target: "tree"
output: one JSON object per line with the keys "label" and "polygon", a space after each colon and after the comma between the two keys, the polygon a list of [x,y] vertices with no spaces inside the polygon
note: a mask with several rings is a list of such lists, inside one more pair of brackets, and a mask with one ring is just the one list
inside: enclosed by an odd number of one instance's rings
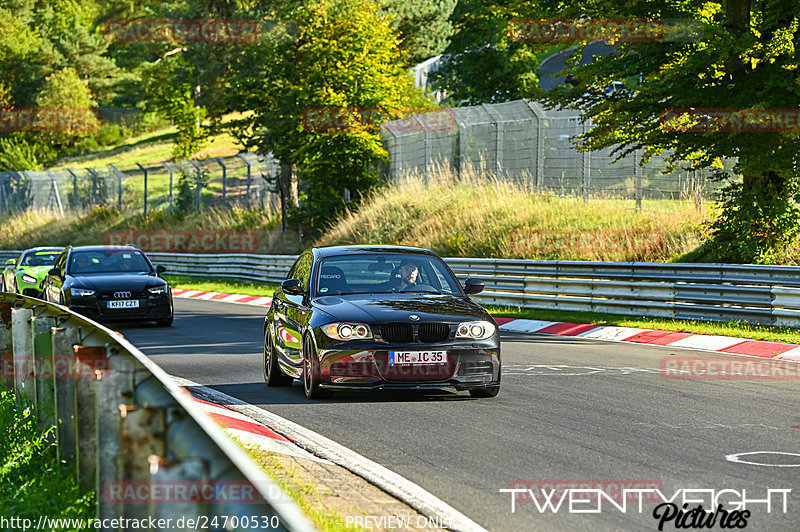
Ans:
{"label": "tree", "polygon": [[[593,126],[581,141],[582,149],[614,148],[619,157],[641,147],[647,157],[672,149],[672,161],[689,161],[695,168],[711,168],[719,178],[731,177],[720,165],[724,158],[736,158],[735,173],[742,176],[742,182],[729,185],[722,197],[723,216],[715,223],[713,239],[706,245],[706,259],[743,262],[772,262],[780,260],[795,245],[800,225],[800,211],[797,207],[797,166],[800,147],[797,130],[749,132],[730,127],[705,129],[697,124],[708,123],[707,109],[749,110],[770,109],[798,109],[800,101],[797,66],[800,62],[800,4],[793,0],[729,0],[719,3],[690,0],[613,2],[609,0],[571,3],[549,0],[533,4],[517,0],[508,10],[523,18],[557,18],[587,21],[608,19],[651,20],[675,20],[701,31],[690,31],[676,39],[656,33],[643,40],[614,39],[616,52],[583,66],[570,66],[565,73],[572,76],[577,84],[563,86],[544,95],[546,104],[580,109]],[[608,96],[601,89],[616,80],[638,80],[627,89]],[[691,113],[664,115],[669,109],[692,109]],[[665,122],[665,116],[677,116]],[[578,42],[578,52],[585,42]]]}
{"label": "tree", "polygon": [[[245,130],[249,144],[264,154],[272,153],[284,167],[283,179],[291,179],[292,172],[285,169],[295,167],[302,191],[301,216],[312,229],[317,230],[347,206],[347,196],[356,201],[379,183],[377,162],[387,159],[374,116],[396,114],[406,103],[410,79],[404,68],[396,36],[392,33],[389,20],[372,0],[325,0],[293,6],[280,13],[290,31],[280,33],[277,28],[242,56],[239,68],[242,73],[237,99],[242,110],[252,109],[255,114]],[[317,127],[309,121],[309,113],[318,113],[324,117],[342,119],[331,127]],[[289,190],[287,183],[279,183],[279,190]]]}
{"label": "tree", "polygon": [[530,96],[536,93],[538,86],[538,78],[535,71],[540,61],[536,54],[549,47],[510,39],[508,29],[512,20],[521,16],[519,10],[506,8],[507,2],[500,0],[461,0],[452,14],[454,33],[444,53],[443,63],[439,70],[431,74],[431,80],[447,93],[450,99],[458,105],[473,105],[481,103],[501,102]]}
{"label": "tree", "polygon": [[412,66],[441,53],[445,50],[453,31],[453,26],[449,19],[456,5],[457,0],[384,0],[383,10],[392,16],[391,27],[401,37],[400,48],[405,54],[405,61],[408,66]]}
{"label": "tree", "polygon": [[36,104],[39,109],[39,117],[44,129],[35,135],[43,141],[64,148],[72,147],[81,139],[85,138],[99,128],[99,123],[92,108],[97,106],[89,89],[72,68],[65,68],[48,76],[45,81],[42,89],[36,97]]}

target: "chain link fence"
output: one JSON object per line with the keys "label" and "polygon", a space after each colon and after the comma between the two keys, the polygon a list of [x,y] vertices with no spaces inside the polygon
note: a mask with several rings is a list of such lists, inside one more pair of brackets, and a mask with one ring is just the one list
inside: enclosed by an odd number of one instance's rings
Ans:
{"label": "chain link fence", "polygon": [[114,205],[144,212],[160,209],[165,210],[201,211],[206,208],[238,205],[278,210],[280,197],[272,191],[268,181],[279,172],[279,164],[272,158],[263,158],[253,153],[244,153],[237,156],[184,161],[97,167],[93,168],[0,172],[0,208],[5,213],[20,212],[34,208],[60,211],[77,210],[98,205]]}
{"label": "chain link fence", "polygon": [[384,144],[390,156],[388,171],[390,180],[398,180],[409,174],[428,176],[434,170],[449,170],[457,175],[489,173],[502,180],[517,181],[562,195],[581,195],[586,199],[593,197],[616,197],[641,199],[674,199],[699,201],[712,195],[714,184],[705,179],[703,172],[678,167],[667,173],[666,155],[653,158],[643,166],[641,150],[633,153],[614,163],[610,148],[601,151],[581,152],[574,147],[571,139],[591,128],[591,123],[583,124],[579,112],[570,110],[547,110],[529,99],[503,103],[446,109],[384,123],[382,129]]}

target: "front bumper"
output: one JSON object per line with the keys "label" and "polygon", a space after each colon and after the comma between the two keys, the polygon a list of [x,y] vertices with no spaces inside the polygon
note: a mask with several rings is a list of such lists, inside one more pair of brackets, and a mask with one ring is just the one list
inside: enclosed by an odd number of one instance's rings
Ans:
{"label": "front bumper", "polygon": [[68,305],[70,309],[93,320],[100,321],[152,321],[166,319],[172,315],[173,309],[171,298],[161,295],[137,298],[139,304],[138,308],[111,309],[107,308],[107,301],[90,297],[73,297]]}
{"label": "front bumper", "polygon": [[[409,344],[373,349],[346,350],[342,349],[320,349],[320,386],[325,388],[348,389],[425,389],[451,387],[457,390],[467,390],[499,385],[500,377],[500,346],[475,347],[463,344],[431,345]],[[447,362],[438,364],[389,364],[389,351],[435,351],[447,351]]]}

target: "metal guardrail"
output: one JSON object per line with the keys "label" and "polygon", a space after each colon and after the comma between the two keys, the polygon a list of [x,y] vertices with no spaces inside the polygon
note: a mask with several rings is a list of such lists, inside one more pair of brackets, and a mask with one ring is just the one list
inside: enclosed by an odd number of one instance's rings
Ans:
{"label": "metal guardrail", "polygon": [[[616,314],[716,321],[738,320],[761,324],[800,327],[800,267],[721,264],[693,264],[671,263],[551,261],[465,258],[447,258],[446,261],[460,279],[472,276],[483,278],[487,290],[473,298],[482,303],[525,308],[599,312]],[[150,253],[152,260],[166,265],[171,273],[183,275],[222,277],[277,283],[283,279],[296,258],[291,255],[203,254],[178,254]]]}
{"label": "metal guardrail", "polygon": [[262,528],[310,532],[314,527],[251,458],[159,367],[120,334],[55,304],[7,293],[0,293],[0,354],[2,358],[2,385],[35,404],[38,424],[42,431],[54,426],[59,459],[66,462],[83,486],[96,488],[99,518],[104,530],[125,530],[134,518],[157,529],[185,529],[204,528],[222,530],[243,530]]}

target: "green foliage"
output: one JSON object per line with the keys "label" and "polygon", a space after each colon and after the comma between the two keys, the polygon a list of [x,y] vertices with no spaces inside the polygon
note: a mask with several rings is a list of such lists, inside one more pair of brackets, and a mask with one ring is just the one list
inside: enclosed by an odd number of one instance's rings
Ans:
{"label": "green foliage", "polygon": [[[177,193],[175,199],[175,206],[178,213],[183,214],[196,211],[197,177],[195,171],[188,172],[181,168],[177,186]],[[210,172],[206,169],[202,169],[200,175],[200,186],[201,190],[209,185],[210,178]]]}
{"label": "green foliage", "polygon": [[0,171],[38,170],[42,168],[37,155],[38,147],[21,137],[12,138],[0,138]]}
{"label": "green foliage", "polygon": [[100,124],[92,109],[96,104],[87,86],[78,76],[77,72],[71,68],[65,68],[47,77],[43,87],[36,99],[37,106],[44,109],[48,113],[53,113],[58,122],[50,126],[48,130],[36,133],[37,138],[63,148],[73,147],[81,139],[88,137],[98,129]]}
{"label": "green foliage", "polygon": [[240,68],[243,77],[237,101],[242,110],[252,109],[256,112],[242,132],[250,137],[249,142],[263,153],[272,152],[283,165],[296,165],[303,199],[298,216],[315,232],[346,207],[347,190],[355,202],[379,183],[377,162],[386,159],[387,155],[381,144],[377,125],[356,120],[342,128],[320,131],[303,123],[304,111],[340,109],[345,112],[361,109],[377,110],[388,115],[406,106],[410,81],[404,68],[396,36],[392,33],[389,18],[380,12],[378,4],[369,0],[325,0],[290,8],[281,14],[293,31],[280,34],[278,29],[243,56]]}
{"label": "green foliage", "polygon": [[789,189],[769,182],[760,182],[754,187],[746,188],[736,182],[721,189],[719,201],[721,213],[710,225],[712,232],[712,239],[704,246],[708,253],[703,259],[715,262],[738,262],[760,264],[781,264],[795,260],[800,250],[800,190],[797,183],[793,181]]}
{"label": "green foliage", "polygon": [[401,37],[400,48],[406,56],[405,61],[407,65],[412,66],[441,53],[445,50],[453,31],[453,26],[449,19],[457,3],[457,0],[384,0],[382,9],[392,16],[391,27]]}
{"label": "green foliage", "polygon": [[58,462],[54,445],[50,443],[52,435],[38,433],[35,413],[30,406],[16,403],[13,392],[0,391],[0,503],[5,515],[36,520],[43,514],[51,518],[63,518],[86,519],[95,516],[95,493],[82,491],[74,477],[74,471]]}
{"label": "green foliage", "polygon": [[458,105],[471,105],[518,99],[536,94],[539,82],[535,71],[539,63],[537,53],[551,46],[515,41],[509,38],[508,28],[511,20],[522,17],[520,11],[508,8],[505,1],[462,0],[456,7],[452,17],[455,33],[446,49],[443,64],[439,71],[431,74],[430,79],[447,92],[449,98]]}

